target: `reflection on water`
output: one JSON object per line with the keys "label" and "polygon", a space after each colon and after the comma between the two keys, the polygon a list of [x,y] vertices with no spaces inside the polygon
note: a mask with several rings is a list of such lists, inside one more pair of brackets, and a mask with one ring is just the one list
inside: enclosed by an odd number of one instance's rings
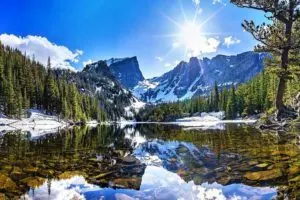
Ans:
{"label": "reflection on water", "polygon": [[241,184],[233,184],[225,186],[215,183],[212,184],[204,183],[200,185],[196,185],[191,181],[187,183],[180,176],[175,173],[170,172],[161,167],[148,166],[146,169],[142,179],[140,190],[119,189],[103,188],[89,184],[82,176],[76,176],[69,179],[51,182],[51,192],[49,187],[49,183],[46,182],[41,186],[35,189],[31,189],[29,193],[23,196],[28,199],[104,199],[223,199],[270,199],[276,196],[276,188],[264,187],[252,187]]}
{"label": "reflection on water", "polygon": [[299,135],[298,131],[279,135],[272,133],[261,133],[252,127],[236,125],[226,125],[220,130],[205,130],[183,129],[177,126],[171,125],[141,124],[143,125],[130,126],[119,128],[115,126],[100,126],[91,129],[85,128],[75,128],[71,130],[63,130],[57,133],[32,138],[29,133],[13,132],[0,136],[0,197],[17,198],[21,196],[27,199],[100,199],[128,199],[134,198],[143,199],[266,199],[286,197],[296,198],[300,190],[300,172]]}

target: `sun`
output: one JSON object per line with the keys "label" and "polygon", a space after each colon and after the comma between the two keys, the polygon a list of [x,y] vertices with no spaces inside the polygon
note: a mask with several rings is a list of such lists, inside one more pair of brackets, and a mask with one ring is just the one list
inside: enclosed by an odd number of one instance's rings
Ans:
{"label": "sun", "polygon": [[181,42],[185,47],[187,50],[196,51],[197,51],[199,47],[198,46],[201,35],[201,33],[200,26],[193,22],[185,22],[182,27],[181,34],[181,39],[180,37]]}
{"label": "sun", "polygon": [[201,44],[203,39],[202,39],[203,37],[201,35],[201,30],[200,25],[194,22],[185,22],[181,28],[180,41],[181,44],[185,46],[187,52],[191,53],[189,54],[194,54],[195,52],[199,52],[199,44]]}
{"label": "sun", "polygon": [[179,0],[180,7],[182,15],[184,22],[182,23],[163,13],[162,14],[165,18],[175,25],[179,29],[174,33],[159,35],[162,37],[172,38],[172,45],[170,49],[163,57],[167,56],[176,49],[184,49],[183,59],[188,59],[192,57],[198,57],[208,53],[212,53],[216,51],[220,44],[219,35],[222,35],[224,33],[212,32],[207,32],[204,30],[206,26],[204,26],[208,23],[216,16],[221,12],[226,5],[224,5],[219,9],[214,12],[206,18],[198,19],[200,14],[201,14],[200,10],[202,11],[198,5],[193,18],[189,19],[185,13]]}

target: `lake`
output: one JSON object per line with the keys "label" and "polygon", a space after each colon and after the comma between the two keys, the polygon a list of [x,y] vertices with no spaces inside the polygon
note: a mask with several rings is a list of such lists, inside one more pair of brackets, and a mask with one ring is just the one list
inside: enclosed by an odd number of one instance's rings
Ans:
{"label": "lake", "polygon": [[271,133],[261,132],[253,127],[239,124],[227,124],[211,129],[180,127],[176,125],[148,124],[136,124],[123,127],[116,125],[100,125],[94,128],[86,127],[77,127],[67,130],[59,130],[55,133],[32,137],[30,133],[17,131],[0,134],[0,198],[17,199],[114,199],[120,200],[137,199],[258,199],[295,198],[300,197],[300,149],[299,130],[294,130],[288,133]]}

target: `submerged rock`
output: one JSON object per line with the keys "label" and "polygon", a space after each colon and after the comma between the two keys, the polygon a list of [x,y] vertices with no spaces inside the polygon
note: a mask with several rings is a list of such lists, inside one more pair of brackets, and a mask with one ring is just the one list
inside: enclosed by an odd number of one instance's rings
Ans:
{"label": "submerged rock", "polygon": [[63,173],[58,176],[59,179],[69,179],[75,176],[81,176],[85,177],[87,176],[84,172],[76,171],[67,171]]}
{"label": "submerged rock", "polygon": [[120,188],[139,188],[139,187],[141,183],[141,178],[118,178],[116,179],[111,182],[112,186]]}
{"label": "submerged rock", "polygon": [[110,172],[108,172],[102,173],[93,177],[95,179],[101,179],[106,177],[116,172],[112,171]]}
{"label": "submerged rock", "polygon": [[299,175],[294,178],[288,181],[293,182],[300,182],[300,175]]}
{"label": "submerged rock", "polygon": [[300,166],[294,165],[296,166],[292,166],[290,167],[288,172],[289,176],[294,176],[292,175],[300,174]]}
{"label": "submerged rock", "polygon": [[13,181],[7,176],[1,173],[0,174],[0,190],[15,190],[17,187],[16,183]]}
{"label": "submerged rock", "polygon": [[25,175],[22,170],[22,169],[16,166],[15,166],[12,171],[10,175],[13,179],[20,179],[22,176],[24,179],[24,175]]}
{"label": "submerged rock", "polygon": [[251,172],[247,172],[244,176],[246,179],[254,181],[265,181],[275,179],[281,177],[283,175],[280,169],[274,169],[266,171]]}
{"label": "submerged rock", "polygon": [[36,188],[42,185],[42,184],[47,180],[41,177],[29,177],[27,178],[26,178],[22,180],[21,179],[21,183],[23,183],[27,185],[27,186],[32,188]]}
{"label": "submerged rock", "polygon": [[134,157],[130,156],[128,156],[122,159],[122,161],[123,164],[134,164],[139,163],[139,160]]}
{"label": "submerged rock", "polygon": [[38,169],[37,167],[26,167],[28,168],[24,168],[23,171],[27,173],[35,173],[39,170]]}
{"label": "submerged rock", "polygon": [[261,168],[265,168],[269,166],[269,164],[267,163],[259,163],[261,164],[257,164],[255,167]]}

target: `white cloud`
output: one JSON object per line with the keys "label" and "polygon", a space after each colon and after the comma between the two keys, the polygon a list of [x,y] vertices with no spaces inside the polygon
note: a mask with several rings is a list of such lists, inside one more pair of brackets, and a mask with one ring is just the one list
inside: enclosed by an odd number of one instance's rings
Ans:
{"label": "white cloud", "polygon": [[85,66],[93,63],[95,62],[90,59],[86,61],[81,62],[83,63],[83,67],[85,67]]}
{"label": "white cloud", "polygon": [[200,0],[192,0],[195,5],[198,6],[200,5]]}
{"label": "white cloud", "polygon": [[167,64],[166,62],[164,66],[167,68],[171,67],[173,65],[171,63],[167,62]]}
{"label": "white cloud", "polygon": [[222,0],[213,0],[213,4],[222,3]]}
{"label": "white cloud", "polygon": [[164,61],[164,59],[162,57],[158,56],[157,56],[154,58],[160,62]]}
{"label": "white cloud", "polygon": [[27,55],[31,57],[34,56],[37,61],[46,66],[49,55],[51,59],[51,64],[53,68],[57,68],[68,69],[76,71],[72,65],[72,63],[79,63],[79,56],[83,55],[83,50],[78,50],[72,51],[64,46],[57,45],[51,42],[45,37],[28,35],[29,36],[23,37],[18,36],[11,34],[1,34],[0,39],[3,44],[19,50]]}
{"label": "white cloud", "polygon": [[202,36],[195,38],[195,40],[193,41],[193,45],[188,48],[187,49],[187,56],[190,57],[197,57],[207,53],[213,53],[217,51],[219,46],[221,42],[218,39],[214,38],[208,38],[204,36]]}
{"label": "white cloud", "polygon": [[177,48],[181,46],[182,45],[178,42],[173,42],[172,46],[173,48]]}
{"label": "white cloud", "polygon": [[229,48],[231,45],[238,44],[242,41],[236,38],[231,37],[233,36],[229,36],[224,38],[224,43],[223,44]]}
{"label": "white cloud", "polygon": [[173,67],[177,66],[180,62],[179,60],[174,60],[176,61],[164,63],[166,64],[164,66],[167,68]]}
{"label": "white cloud", "polygon": [[174,62],[174,66],[176,66],[181,62],[179,60],[175,60]]}

